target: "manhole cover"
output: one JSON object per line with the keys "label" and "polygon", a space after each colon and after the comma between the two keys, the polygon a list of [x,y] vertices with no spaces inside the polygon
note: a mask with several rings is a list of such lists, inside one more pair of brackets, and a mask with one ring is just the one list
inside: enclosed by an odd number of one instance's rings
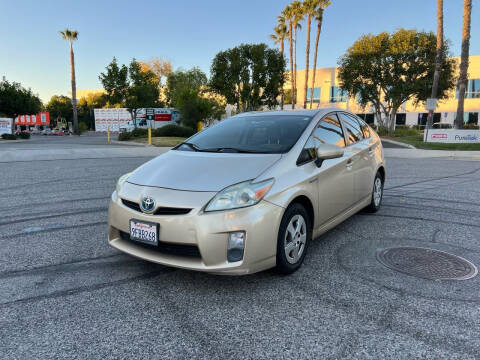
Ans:
{"label": "manhole cover", "polygon": [[438,280],[464,280],[472,278],[477,275],[477,268],[470,262],[462,258],[452,254],[437,250],[425,248],[411,247],[396,247],[385,249],[377,252],[377,258],[380,263],[389,268],[405,274],[427,279]]}

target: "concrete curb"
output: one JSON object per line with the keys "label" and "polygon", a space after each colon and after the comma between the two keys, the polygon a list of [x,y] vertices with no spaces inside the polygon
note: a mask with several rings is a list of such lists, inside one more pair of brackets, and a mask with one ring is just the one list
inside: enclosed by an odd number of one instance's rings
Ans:
{"label": "concrete curb", "polygon": [[382,137],[381,140],[383,142],[392,143],[390,144],[395,144],[395,145],[410,149],[417,149],[412,145],[396,141],[390,139],[386,139]]}
{"label": "concrete curb", "polygon": [[147,144],[139,143],[135,142],[123,141],[111,140],[111,143],[114,144],[120,145],[133,146],[147,147],[149,145]]}

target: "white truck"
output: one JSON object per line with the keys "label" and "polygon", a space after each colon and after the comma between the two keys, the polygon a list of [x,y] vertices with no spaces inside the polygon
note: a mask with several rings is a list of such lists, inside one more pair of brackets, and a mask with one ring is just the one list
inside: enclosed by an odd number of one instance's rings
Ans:
{"label": "white truck", "polygon": [[[159,128],[166,125],[171,124],[180,125],[180,114],[177,109],[157,108],[152,109],[154,114],[146,114],[146,111],[139,112],[136,119],[136,127],[146,129],[150,128],[154,129]],[[134,121],[130,120],[126,125],[121,125],[119,128],[119,132],[132,131],[135,127]],[[150,117],[150,119],[146,118]]]}

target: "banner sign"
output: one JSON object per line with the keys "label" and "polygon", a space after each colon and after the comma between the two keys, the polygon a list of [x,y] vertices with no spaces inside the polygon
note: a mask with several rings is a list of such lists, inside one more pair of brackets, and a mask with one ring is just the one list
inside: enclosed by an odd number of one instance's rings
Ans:
{"label": "banner sign", "polygon": [[468,130],[446,129],[429,129],[427,134],[427,130],[425,130],[424,135],[424,141],[427,142],[456,143],[480,143],[480,130]]}
{"label": "banner sign", "polygon": [[105,109],[94,109],[95,123],[95,132],[106,132],[109,126],[111,132],[119,132],[119,127],[125,125],[131,120],[131,116],[129,111],[125,108],[113,108]]}
{"label": "banner sign", "polygon": [[10,118],[0,118],[0,135],[5,134],[3,133],[11,134],[11,129],[12,119]]}
{"label": "banner sign", "polygon": [[50,119],[49,112],[40,112],[39,114],[29,115],[20,115],[15,118],[15,125],[25,125],[29,126],[42,125],[49,125],[50,123]]}

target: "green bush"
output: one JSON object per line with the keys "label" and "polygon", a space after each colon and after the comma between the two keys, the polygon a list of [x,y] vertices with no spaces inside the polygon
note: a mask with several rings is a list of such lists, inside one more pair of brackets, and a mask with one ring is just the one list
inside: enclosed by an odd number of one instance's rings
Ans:
{"label": "green bush", "polygon": [[418,134],[418,130],[413,129],[405,126],[400,127],[399,125],[394,131],[392,135],[395,137],[396,137],[414,136]]}
{"label": "green bush", "polygon": [[146,129],[141,128],[137,128],[133,130],[132,131],[131,133],[132,137],[142,138],[146,138],[148,135],[148,130]]}
{"label": "green bush", "polygon": [[479,126],[478,126],[474,124],[464,124],[464,129],[475,130],[479,130]]}
{"label": "green bush", "polygon": [[18,134],[19,138],[24,139],[28,139],[30,138],[30,134],[29,132],[25,132],[23,131]]}
{"label": "green bush", "polygon": [[79,128],[80,133],[86,132],[88,129],[88,128],[85,122],[80,122],[78,126]]}
{"label": "green bush", "polygon": [[133,137],[131,132],[121,132],[120,134],[119,132],[118,140],[121,141],[126,141],[132,139],[132,137]]}
{"label": "green bush", "polygon": [[377,131],[376,131],[379,136],[384,136],[388,134],[388,132],[386,128],[384,127],[378,127]]}
{"label": "green bush", "polygon": [[196,133],[197,132],[193,129],[189,127],[170,124],[164,126],[160,128],[154,129],[152,132],[152,136],[159,137],[189,137]]}
{"label": "green bush", "polygon": [[1,135],[2,139],[7,140],[16,140],[16,136],[13,134],[12,134],[5,133]]}

